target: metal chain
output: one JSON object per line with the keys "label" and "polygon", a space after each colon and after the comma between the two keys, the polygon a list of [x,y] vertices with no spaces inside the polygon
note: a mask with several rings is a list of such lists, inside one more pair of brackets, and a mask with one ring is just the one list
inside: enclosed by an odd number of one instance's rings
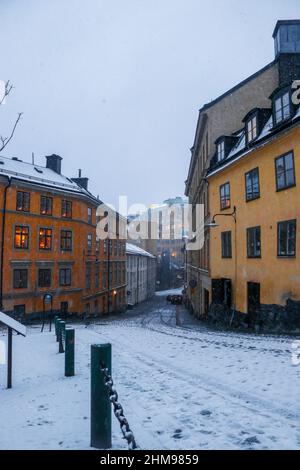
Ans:
{"label": "metal chain", "polygon": [[112,378],[109,374],[109,372],[104,363],[100,364],[100,369],[104,377],[104,383],[108,391],[110,401],[113,406],[114,413],[116,417],[119,422],[122,433],[125,440],[127,441],[129,450],[133,450],[137,449],[137,445],[133,433],[130,428],[127,420],[124,415],[123,407],[121,405],[118,401],[118,392],[112,387],[114,386]]}

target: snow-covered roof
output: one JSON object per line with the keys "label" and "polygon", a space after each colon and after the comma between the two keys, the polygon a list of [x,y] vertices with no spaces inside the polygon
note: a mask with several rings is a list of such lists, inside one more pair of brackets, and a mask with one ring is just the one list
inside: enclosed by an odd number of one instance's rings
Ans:
{"label": "snow-covered roof", "polygon": [[148,257],[153,258],[155,258],[155,256],[139,247],[135,245],[128,243],[126,243],[126,254],[136,255]]}
{"label": "snow-covered roof", "polygon": [[57,173],[51,169],[19,160],[7,158],[0,155],[0,176],[3,175],[20,180],[40,185],[51,187],[82,194],[95,199],[90,192],[86,190],[74,182],[69,178],[61,174]]}

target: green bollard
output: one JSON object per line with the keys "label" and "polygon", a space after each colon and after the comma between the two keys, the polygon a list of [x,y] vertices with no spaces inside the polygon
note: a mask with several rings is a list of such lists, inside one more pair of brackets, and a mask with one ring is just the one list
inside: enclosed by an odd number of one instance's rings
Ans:
{"label": "green bollard", "polygon": [[65,333],[65,329],[66,325],[64,321],[60,321],[59,324],[59,353],[64,353],[64,345]]}
{"label": "green bollard", "polygon": [[74,362],[75,356],[75,330],[68,327],[65,331],[65,376],[67,377],[71,377],[75,375],[75,365],[74,367],[75,360]]}
{"label": "green bollard", "polygon": [[104,383],[104,379],[101,370],[101,363],[104,363],[108,369],[110,375],[111,373],[111,344],[103,344],[101,345],[92,345],[91,348],[91,447],[99,449],[107,449],[111,448],[112,444],[111,436],[112,432],[111,413],[111,404],[109,398],[108,391]]}

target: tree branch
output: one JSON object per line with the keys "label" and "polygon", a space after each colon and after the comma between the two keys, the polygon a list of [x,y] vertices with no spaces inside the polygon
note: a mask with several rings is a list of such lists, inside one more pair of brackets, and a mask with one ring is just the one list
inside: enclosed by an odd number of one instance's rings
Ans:
{"label": "tree branch", "polygon": [[5,148],[12,139],[14,135],[14,134],[19,122],[20,121],[23,114],[24,113],[19,113],[14,125],[12,129],[11,133],[9,137],[3,138],[1,135],[0,138],[1,142],[0,147],[0,152]]}
{"label": "tree branch", "polygon": [[13,85],[9,82],[11,81],[7,81],[5,84],[5,89],[3,97],[0,100],[0,106],[1,106],[6,98],[10,93],[13,88]]}

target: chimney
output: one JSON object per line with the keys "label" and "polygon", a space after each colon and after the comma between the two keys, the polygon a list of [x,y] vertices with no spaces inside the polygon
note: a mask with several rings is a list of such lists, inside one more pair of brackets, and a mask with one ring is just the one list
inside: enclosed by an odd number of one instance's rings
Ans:
{"label": "chimney", "polygon": [[73,181],[78,185],[83,188],[83,189],[88,190],[88,183],[89,179],[85,177],[82,177],[82,171],[80,168],[78,171],[78,177],[76,178],[72,178],[72,182]]}
{"label": "chimney", "polygon": [[54,155],[46,156],[46,168],[48,168],[52,170],[58,174],[61,174],[61,165],[62,157],[59,156],[55,154],[52,154]]}
{"label": "chimney", "polygon": [[278,62],[279,74],[279,86],[282,87],[289,86],[292,81],[299,79],[300,75],[300,20],[294,19],[296,20],[281,20],[277,22],[273,35],[275,46],[275,58]]}

